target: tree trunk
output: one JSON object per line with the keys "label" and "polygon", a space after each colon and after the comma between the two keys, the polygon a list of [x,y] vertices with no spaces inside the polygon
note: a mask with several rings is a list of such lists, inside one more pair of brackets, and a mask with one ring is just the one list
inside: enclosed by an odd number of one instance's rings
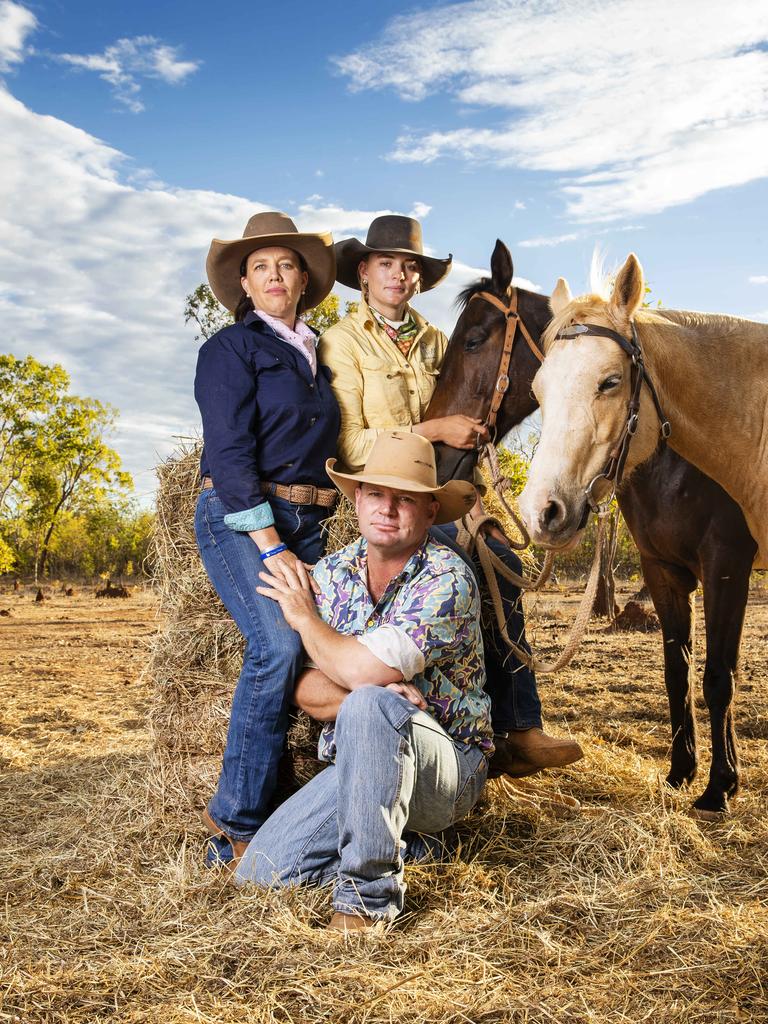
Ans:
{"label": "tree trunk", "polygon": [[[68,495],[64,493],[53,510],[49,526],[44,539],[41,552],[39,558],[39,572],[40,576],[44,576],[49,552],[49,544],[56,525],[58,515],[66,500]],[[37,583],[38,567],[36,562],[35,578]]]}
{"label": "tree trunk", "polygon": [[615,596],[614,561],[617,543],[618,517],[618,511],[614,509],[610,515],[600,554],[599,580],[593,608],[593,615],[609,618],[613,622],[619,611]]}

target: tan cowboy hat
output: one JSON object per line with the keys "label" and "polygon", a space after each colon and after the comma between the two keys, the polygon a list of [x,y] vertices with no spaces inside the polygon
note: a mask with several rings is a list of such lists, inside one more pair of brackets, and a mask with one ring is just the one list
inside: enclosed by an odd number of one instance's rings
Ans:
{"label": "tan cowboy hat", "polygon": [[342,473],[334,470],[337,459],[326,460],[326,471],[340,491],[354,503],[356,489],[362,482],[414,493],[431,493],[440,506],[435,519],[436,524],[447,523],[458,519],[472,508],[476,500],[476,493],[473,484],[463,481],[450,481],[440,488],[437,483],[434,448],[426,438],[412,432],[388,431],[378,435],[363,470],[356,474]]}
{"label": "tan cowboy hat", "polygon": [[211,289],[218,300],[230,311],[234,311],[244,294],[240,281],[240,269],[243,259],[256,249],[274,246],[289,248],[301,254],[306,264],[309,278],[305,294],[305,308],[311,308],[319,304],[331,291],[335,278],[335,257],[331,233],[300,233],[291,219],[284,213],[271,211],[254,215],[249,220],[241,238],[229,241],[213,239],[206,262],[206,270]]}
{"label": "tan cowboy hat", "polygon": [[341,283],[353,289],[360,290],[358,267],[361,260],[371,253],[378,252],[407,253],[419,259],[422,268],[420,292],[425,292],[435,287],[451,270],[452,254],[445,260],[424,255],[421,225],[413,218],[397,215],[385,215],[375,218],[370,224],[365,245],[356,238],[346,239],[335,244],[337,266],[336,279]]}

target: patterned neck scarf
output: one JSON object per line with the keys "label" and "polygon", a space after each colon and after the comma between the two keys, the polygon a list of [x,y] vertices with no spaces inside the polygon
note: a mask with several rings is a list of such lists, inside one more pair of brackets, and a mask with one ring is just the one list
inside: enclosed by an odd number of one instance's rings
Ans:
{"label": "patterned neck scarf", "polygon": [[407,357],[411,347],[413,340],[418,332],[418,326],[412,315],[408,312],[405,319],[400,322],[390,321],[374,308],[370,307],[372,313],[378,323],[389,337],[397,346],[403,355]]}

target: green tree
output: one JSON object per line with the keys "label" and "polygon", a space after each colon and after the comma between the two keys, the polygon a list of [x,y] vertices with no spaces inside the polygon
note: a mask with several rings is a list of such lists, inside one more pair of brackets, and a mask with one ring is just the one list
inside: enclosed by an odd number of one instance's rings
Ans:
{"label": "green tree", "polygon": [[20,485],[24,475],[36,458],[36,441],[38,429],[53,408],[64,396],[69,386],[69,377],[60,365],[47,366],[28,356],[21,360],[10,354],[2,354],[0,358],[0,515],[21,498]]}
{"label": "green tree", "polygon": [[330,293],[323,301],[303,316],[304,321],[320,334],[335,324],[341,319],[342,315],[347,315],[356,311],[358,307],[358,302],[345,302],[345,314],[340,314],[340,297],[334,293]]}
{"label": "green tree", "polygon": [[139,576],[144,574],[154,516],[151,511],[137,509],[132,501],[108,495],[102,500],[79,512],[62,512],[50,550],[48,563],[50,574],[58,576],[69,576],[73,575],[122,577]]}
{"label": "green tree", "polygon": [[44,575],[53,536],[62,512],[78,506],[83,508],[101,501],[109,491],[123,491],[133,485],[130,475],[122,470],[120,457],[103,439],[113,425],[117,411],[94,399],[68,396],[58,403],[53,414],[40,424],[36,434],[34,458],[24,480],[29,499],[26,516],[39,538],[35,563],[35,576]]}

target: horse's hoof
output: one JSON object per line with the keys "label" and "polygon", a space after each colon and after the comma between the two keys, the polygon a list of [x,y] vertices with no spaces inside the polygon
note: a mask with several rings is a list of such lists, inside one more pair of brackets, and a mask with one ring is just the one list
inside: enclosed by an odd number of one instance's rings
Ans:
{"label": "horse's hoof", "polygon": [[690,816],[698,820],[710,822],[723,822],[730,814],[730,809],[726,808],[723,810],[716,810],[699,808],[692,806],[689,812]]}

